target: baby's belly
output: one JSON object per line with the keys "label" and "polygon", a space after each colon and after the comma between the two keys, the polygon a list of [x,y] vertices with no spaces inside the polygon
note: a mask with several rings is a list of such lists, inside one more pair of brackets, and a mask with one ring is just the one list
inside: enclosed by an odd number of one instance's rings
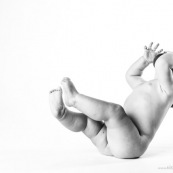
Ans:
{"label": "baby's belly", "polygon": [[154,135],[164,117],[169,109],[170,105],[169,104],[169,99],[160,89],[160,85],[158,85],[157,81],[152,81],[150,82],[146,82],[145,84],[141,85],[134,90],[133,91],[127,98],[124,104],[124,109],[126,113],[134,123],[137,127],[141,133],[150,135],[150,136]]}
{"label": "baby's belly", "polygon": [[145,93],[141,93],[133,92],[126,100],[124,104],[124,109],[126,113],[131,119],[137,127],[139,129],[140,133],[147,134],[149,134],[154,133],[153,118],[153,110],[154,104],[153,106],[152,100],[149,95]]}

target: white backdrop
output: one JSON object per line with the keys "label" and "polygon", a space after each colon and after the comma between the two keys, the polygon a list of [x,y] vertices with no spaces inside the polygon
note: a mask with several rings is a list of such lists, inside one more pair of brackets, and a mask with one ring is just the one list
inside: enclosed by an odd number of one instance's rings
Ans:
{"label": "white backdrop", "polygon": [[[71,78],[79,92],[101,99],[114,102],[123,105],[124,101],[131,91],[125,80],[125,73],[128,67],[138,58],[142,55],[144,45],[154,41],[155,43],[159,42],[162,49],[172,51],[173,49],[173,23],[172,25],[173,12],[172,8],[173,4],[173,0],[147,0],[143,1],[135,0],[89,0],[85,1],[77,0],[18,0],[14,1],[10,0],[0,0],[0,106],[0,170],[9,171],[13,172],[23,170],[33,170],[43,163],[49,163],[47,157],[53,160],[60,154],[59,158],[65,160],[69,152],[95,151],[94,147],[88,139],[81,133],[73,133],[64,128],[51,114],[48,100],[49,90],[57,87],[63,77],[67,76]],[[173,110],[170,110],[163,122],[152,143],[151,146],[172,146],[173,142],[172,132]],[[145,70],[144,78],[148,80],[154,78],[154,69],[152,65]],[[58,170],[58,164],[54,167]]]}

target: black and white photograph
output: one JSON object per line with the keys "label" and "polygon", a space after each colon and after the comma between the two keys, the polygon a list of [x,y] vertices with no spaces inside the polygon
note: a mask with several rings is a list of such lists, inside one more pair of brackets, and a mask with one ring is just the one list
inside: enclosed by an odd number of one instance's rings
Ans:
{"label": "black and white photograph", "polygon": [[173,172],[173,0],[167,0],[48,0],[0,0],[0,137],[0,173],[107,173],[140,173]]}

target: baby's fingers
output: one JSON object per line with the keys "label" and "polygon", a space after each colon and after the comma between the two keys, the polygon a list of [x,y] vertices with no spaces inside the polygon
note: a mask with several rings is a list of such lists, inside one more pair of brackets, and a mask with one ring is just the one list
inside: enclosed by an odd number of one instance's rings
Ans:
{"label": "baby's fingers", "polygon": [[162,49],[158,51],[157,54],[159,54],[164,50]]}
{"label": "baby's fingers", "polygon": [[147,50],[147,46],[144,46],[144,50]]}
{"label": "baby's fingers", "polygon": [[159,42],[154,48],[153,50],[156,51],[157,47],[158,49],[159,44]]}
{"label": "baby's fingers", "polygon": [[149,45],[148,49],[151,49],[153,44],[153,43],[152,41]]}

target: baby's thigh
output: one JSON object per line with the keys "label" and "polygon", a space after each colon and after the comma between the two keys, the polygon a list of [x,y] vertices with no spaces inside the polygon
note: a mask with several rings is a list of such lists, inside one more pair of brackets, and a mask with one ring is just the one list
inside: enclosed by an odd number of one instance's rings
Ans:
{"label": "baby's thigh", "polygon": [[97,148],[102,154],[108,155],[112,155],[112,154],[109,147],[107,139],[107,127],[104,125],[100,130],[97,135],[92,138],[91,140]]}
{"label": "baby's thigh", "polygon": [[107,139],[107,127],[106,127],[104,122],[100,121],[96,121],[88,117],[87,120],[87,125],[84,131],[83,132],[92,142],[97,148],[100,152],[107,155],[111,155],[109,151],[109,149],[107,145],[108,144]]}

